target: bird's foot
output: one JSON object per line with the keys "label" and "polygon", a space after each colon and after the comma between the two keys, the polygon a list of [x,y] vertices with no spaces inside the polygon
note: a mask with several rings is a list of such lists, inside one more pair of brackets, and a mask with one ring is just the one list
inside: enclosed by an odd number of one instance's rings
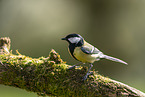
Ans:
{"label": "bird's foot", "polygon": [[84,76],[82,80],[84,80],[82,81],[86,80],[89,75],[93,74],[93,72],[90,72],[88,73]]}

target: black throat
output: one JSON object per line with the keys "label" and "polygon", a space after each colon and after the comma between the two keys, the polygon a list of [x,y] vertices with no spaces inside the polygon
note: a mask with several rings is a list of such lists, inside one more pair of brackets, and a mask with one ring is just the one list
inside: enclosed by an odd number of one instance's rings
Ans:
{"label": "black throat", "polygon": [[77,60],[73,54],[74,50],[76,47],[80,47],[84,44],[84,40],[82,39],[77,43],[72,43],[74,44],[70,43],[69,46],[69,50],[72,56]]}

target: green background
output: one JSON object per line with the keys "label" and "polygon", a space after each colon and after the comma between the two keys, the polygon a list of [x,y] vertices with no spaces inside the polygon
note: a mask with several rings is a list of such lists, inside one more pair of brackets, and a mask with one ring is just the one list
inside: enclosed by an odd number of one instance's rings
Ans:
{"label": "green background", "polygon": [[[0,0],[0,37],[6,36],[11,38],[11,48],[14,54],[16,49],[22,54],[36,58],[43,56],[48,57],[49,53],[52,48],[56,50],[61,56],[63,60],[72,65],[78,62],[72,59],[67,50],[68,44],[60,39],[64,37],[68,34],[73,33],[77,33],[82,35],[85,39],[87,41],[95,46],[99,49],[104,53],[121,59],[125,61],[129,64],[128,66],[118,63],[106,60],[102,60],[94,63],[93,69],[97,70],[101,74],[109,77],[115,80],[120,81],[138,89],[145,92],[145,37],[145,0]],[[0,97],[37,97],[37,95],[20,89],[6,86],[0,85]]]}

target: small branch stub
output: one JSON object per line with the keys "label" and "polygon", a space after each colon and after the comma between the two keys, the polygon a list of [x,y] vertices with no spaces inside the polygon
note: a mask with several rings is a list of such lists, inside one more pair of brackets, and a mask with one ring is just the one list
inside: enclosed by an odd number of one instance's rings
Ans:
{"label": "small branch stub", "polygon": [[0,54],[9,53],[10,48],[10,44],[11,42],[9,37],[4,37],[0,38]]}
{"label": "small branch stub", "polygon": [[55,61],[57,63],[55,64],[63,63],[63,60],[61,59],[59,54],[57,53],[56,52],[54,49],[52,49],[49,54],[49,59]]}

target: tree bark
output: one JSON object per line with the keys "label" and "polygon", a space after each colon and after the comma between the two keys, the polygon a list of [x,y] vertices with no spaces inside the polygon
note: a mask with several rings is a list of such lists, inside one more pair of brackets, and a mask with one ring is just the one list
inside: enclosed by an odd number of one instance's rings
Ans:
{"label": "tree bark", "polygon": [[[76,97],[81,97],[85,96],[89,97],[102,96],[106,96],[110,97],[115,96],[138,96],[145,97],[145,93],[142,92],[138,90],[120,82],[111,79],[107,77],[102,76],[94,71],[93,70],[93,74],[88,77],[87,80],[83,81],[82,80],[83,77],[86,73],[88,69],[87,67],[73,68],[75,69],[68,70],[69,65],[64,62],[60,57],[60,55],[53,50],[52,50],[47,58],[42,57],[38,58],[33,58],[23,55],[21,55],[17,50],[17,55],[12,54],[12,52],[8,53],[1,45],[2,42],[0,42],[0,51],[4,51],[0,55],[0,84],[11,86],[27,90],[28,91],[34,92],[42,96],[48,95],[55,96]],[[6,38],[1,38],[0,41],[3,39],[8,39]]]}

